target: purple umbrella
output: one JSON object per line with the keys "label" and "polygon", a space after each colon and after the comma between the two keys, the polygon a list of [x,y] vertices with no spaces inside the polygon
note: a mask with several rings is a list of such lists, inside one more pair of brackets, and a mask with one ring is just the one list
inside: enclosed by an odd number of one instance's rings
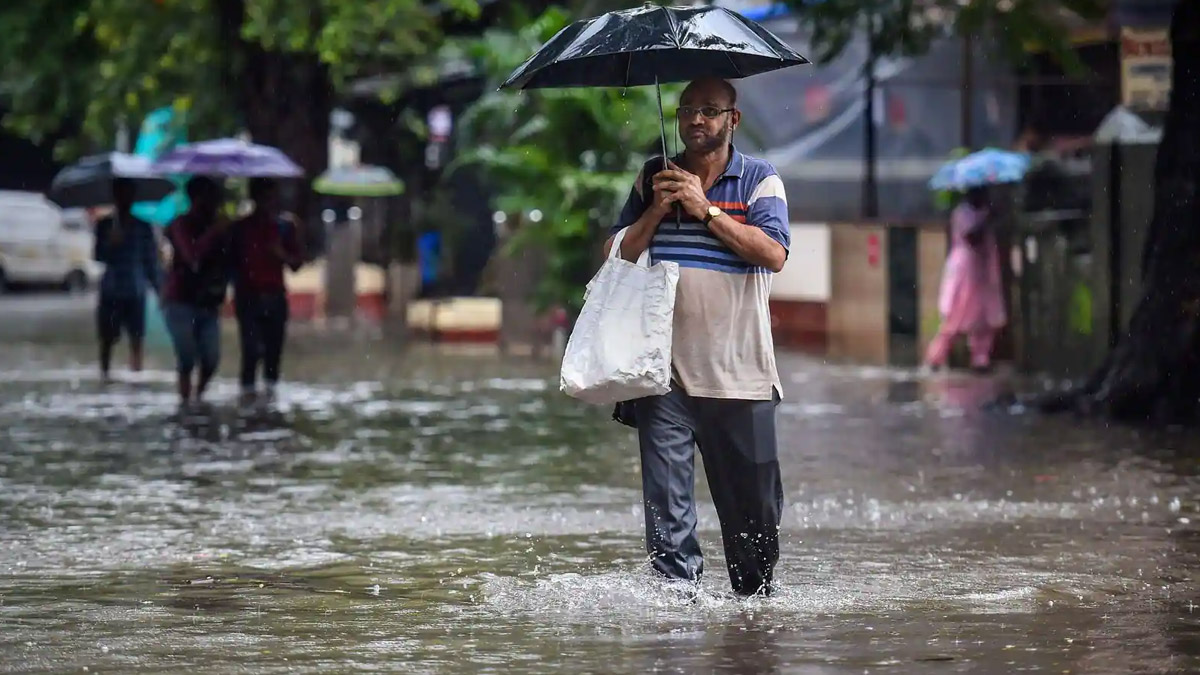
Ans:
{"label": "purple umbrella", "polygon": [[249,143],[238,139],[217,139],[178,146],[155,162],[154,169],[163,174],[183,174],[246,178],[259,177],[290,178],[303,176],[303,169],[275,147]]}

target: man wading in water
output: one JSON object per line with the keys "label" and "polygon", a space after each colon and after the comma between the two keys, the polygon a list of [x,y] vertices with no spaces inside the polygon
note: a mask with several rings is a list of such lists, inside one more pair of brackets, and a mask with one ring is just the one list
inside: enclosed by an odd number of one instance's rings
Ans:
{"label": "man wading in water", "polygon": [[[707,79],[691,82],[683,93],[677,117],[685,152],[663,171],[661,157],[646,162],[611,234],[629,227],[621,247],[622,258],[634,262],[648,246],[652,262],[673,261],[680,265],[673,329],[673,389],[668,394],[632,402],[633,424],[638,428],[642,470],[647,548],[653,569],[671,580],[699,581],[704,561],[696,534],[697,519],[694,496],[694,450],[699,446],[721,525],[725,555],[734,592],[744,596],[770,594],[773,570],[778,558],[778,529],[783,500],[776,441],[775,410],[781,391],[774,353],[768,302],[772,274],[781,270],[787,260],[790,235],[783,183],[770,163],[738,153],[730,141],[740,121],[735,88],[724,80]],[[675,223],[675,204],[682,208],[681,226]]]}

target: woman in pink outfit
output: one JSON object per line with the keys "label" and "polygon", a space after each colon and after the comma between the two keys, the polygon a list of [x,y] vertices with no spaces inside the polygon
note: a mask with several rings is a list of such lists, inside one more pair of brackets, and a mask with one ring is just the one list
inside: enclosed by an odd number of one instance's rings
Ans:
{"label": "woman in pink outfit", "polygon": [[951,247],[945,266],[939,294],[939,307],[942,323],[938,333],[928,348],[925,359],[928,366],[938,368],[945,366],[954,338],[959,335],[967,335],[972,367],[977,370],[988,370],[991,364],[991,353],[998,331],[1006,325],[1007,319],[1001,279],[1000,254],[995,234],[988,221],[990,216],[986,189],[976,188],[968,192],[964,201],[955,208],[951,216]]}

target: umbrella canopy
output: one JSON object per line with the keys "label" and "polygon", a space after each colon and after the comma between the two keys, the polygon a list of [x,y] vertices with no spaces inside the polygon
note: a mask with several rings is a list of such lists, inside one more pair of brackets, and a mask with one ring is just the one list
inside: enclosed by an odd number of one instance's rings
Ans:
{"label": "umbrella canopy", "polygon": [[989,148],[971,154],[943,165],[930,180],[929,187],[934,190],[946,190],[963,191],[971,188],[989,185],[1018,182],[1023,179],[1030,166],[1031,160],[1027,154]]}
{"label": "umbrella canopy", "polygon": [[502,88],[593,87],[625,87],[687,81],[703,77],[738,79],[791,66],[810,63],[807,59],[760,25],[722,7],[666,7],[646,5],[639,8],[617,11],[573,23],[560,31],[511,74]]}
{"label": "umbrella canopy", "polygon": [[172,183],[158,174],[148,158],[115,152],[85,157],[60,171],[53,179],[47,197],[63,208],[100,206],[113,204],[112,184],[115,178],[126,178],[132,180],[135,188],[135,201],[153,201],[163,199],[176,189]]}
{"label": "umbrella canopy", "polygon": [[329,195],[351,197],[382,197],[403,194],[405,184],[387,168],[378,166],[355,166],[329,169],[314,181],[314,190],[319,193]]}
{"label": "umbrella canopy", "polygon": [[[512,73],[500,88],[624,87],[654,84],[657,90],[664,169],[667,164],[666,132],[660,85],[709,77],[737,79],[810,62],[806,58],[757,23],[722,7],[664,7],[647,3],[641,7],[611,12],[593,18],[575,22],[561,30]],[[681,215],[676,207],[677,225]]]}
{"label": "umbrella canopy", "polygon": [[259,177],[290,178],[303,176],[302,168],[276,148],[235,139],[217,139],[178,146],[153,163],[156,170],[164,174],[190,174],[211,176],[248,178]]}

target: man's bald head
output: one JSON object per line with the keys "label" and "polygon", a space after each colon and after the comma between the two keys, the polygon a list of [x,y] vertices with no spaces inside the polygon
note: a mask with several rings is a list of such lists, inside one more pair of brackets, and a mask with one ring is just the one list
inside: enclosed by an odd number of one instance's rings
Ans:
{"label": "man's bald head", "polygon": [[722,107],[731,108],[735,107],[737,102],[737,90],[729,81],[718,78],[700,78],[689,83],[681,96],[681,101],[715,103],[721,103]]}

